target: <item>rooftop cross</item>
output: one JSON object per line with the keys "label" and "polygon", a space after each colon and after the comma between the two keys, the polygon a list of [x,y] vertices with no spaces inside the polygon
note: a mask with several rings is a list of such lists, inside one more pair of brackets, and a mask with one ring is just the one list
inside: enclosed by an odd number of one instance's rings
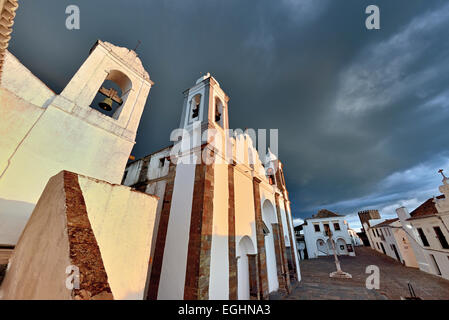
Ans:
{"label": "rooftop cross", "polygon": [[139,41],[138,39],[137,44],[134,50],[132,51],[136,52],[136,51],[140,45],[141,43],[140,39]]}
{"label": "rooftop cross", "polygon": [[448,178],[444,175],[443,171],[445,170],[441,169],[437,172],[440,173],[443,177],[443,179],[447,179]]}

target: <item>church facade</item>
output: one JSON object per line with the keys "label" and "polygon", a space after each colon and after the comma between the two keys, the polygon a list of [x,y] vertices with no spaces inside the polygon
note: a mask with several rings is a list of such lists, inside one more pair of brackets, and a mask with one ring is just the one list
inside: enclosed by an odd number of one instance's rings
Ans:
{"label": "church facade", "polygon": [[149,194],[153,194],[159,197],[148,272],[147,289],[147,299],[268,299],[271,292],[289,292],[293,284],[300,280],[299,259],[294,237],[290,203],[283,173],[283,165],[271,152],[261,160],[249,133],[229,134],[228,102],[229,98],[214,78],[208,74],[195,81],[195,85],[184,92],[184,100],[179,129],[172,134],[173,145],[128,164],[122,183]]}

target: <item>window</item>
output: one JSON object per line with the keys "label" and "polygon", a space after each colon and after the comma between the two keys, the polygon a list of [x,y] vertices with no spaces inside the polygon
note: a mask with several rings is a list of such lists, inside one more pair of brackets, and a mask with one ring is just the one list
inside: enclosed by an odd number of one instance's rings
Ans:
{"label": "window", "polygon": [[445,237],[440,228],[441,227],[437,227],[439,226],[433,228],[440,243],[443,249],[449,249],[449,245]]}
{"label": "window", "polygon": [[423,228],[417,228],[417,230],[424,246],[428,247],[429,245],[429,243],[422,229]]}
{"label": "window", "polygon": [[274,177],[273,169],[272,168],[268,168],[267,171],[267,175],[270,185],[274,185],[275,183],[275,175]]}
{"label": "window", "polygon": [[337,222],[338,223],[333,223],[335,231],[336,230],[337,231],[341,230],[340,227],[339,223]]}
{"label": "window", "polygon": [[315,233],[316,232],[320,232],[320,225],[318,224],[314,224]]}
{"label": "window", "polygon": [[323,223],[324,230],[326,235],[328,235],[330,229],[329,224],[325,223],[324,225]]}
{"label": "window", "polygon": [[163,168],[165,164],[165,159],[166,161],[165,157],[161,158],[159,160],[159,168]]}

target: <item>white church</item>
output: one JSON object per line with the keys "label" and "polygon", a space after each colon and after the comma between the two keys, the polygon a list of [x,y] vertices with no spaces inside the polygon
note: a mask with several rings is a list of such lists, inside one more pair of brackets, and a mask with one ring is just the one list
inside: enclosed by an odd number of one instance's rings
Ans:
{"label": "white church", "polygon": [[83,64],[59,95],[52,91],[12,54],[6,50],[17,4],[15,0],[0,1],[1,22],[4,23],[0,55],[0,244],[15,246],[0,291],[0,299],[265,299],[275,292],[288,293],[300,279],[299,259],[294,238],[290,203],[283,173],[283,164],[272,154],[261,159],[248,134],[229,135],[228,98],[218,82],[210,75],[202,76],[185,94],[184,104],[179,107],[181,118],[177,139],[171,146],[136,161],[128,163],[143,110],[153,83],[136,52],[97,40]]}
{"label": "white church", "polygon": [[[149,270],[148,298],[153,299],[267,299],[270,293],[280,290],[289,292],[292,284],[300,280],[298,255],[294,238],[290,204],[284,178],[282,164],[272,153],[263,164],[249,134],[229,136],[228,97],[216,79],[207,74],[196,81],[192,87],[184,92],[185,97],[180,114],[180,140],[173,145],[131,163],[127,166],[123,183],[147,193],[157,195],[160,199],[157,212]],[[205,154],[211,158],[208,165],[199,158]],[[192,139],[196,129],[201,139]]]}

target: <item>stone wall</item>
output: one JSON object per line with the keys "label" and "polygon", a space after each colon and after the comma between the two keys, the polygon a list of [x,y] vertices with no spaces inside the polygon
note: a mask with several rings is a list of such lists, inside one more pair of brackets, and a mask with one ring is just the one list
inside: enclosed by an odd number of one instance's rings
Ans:
{"label": "stone wall", "polygon": [[[20,238],[10,262],[4,281],[0,290],[0,297],[6,299],[143,299],[155,214],[158,201],[157,197],[134,191],[127,187],[116,185],[64,171],[50,179],[32,214]],[[72,266],[79,268],[80,288],[67,289],[66,282],[68,277],[67,268],[74,270]]]}

